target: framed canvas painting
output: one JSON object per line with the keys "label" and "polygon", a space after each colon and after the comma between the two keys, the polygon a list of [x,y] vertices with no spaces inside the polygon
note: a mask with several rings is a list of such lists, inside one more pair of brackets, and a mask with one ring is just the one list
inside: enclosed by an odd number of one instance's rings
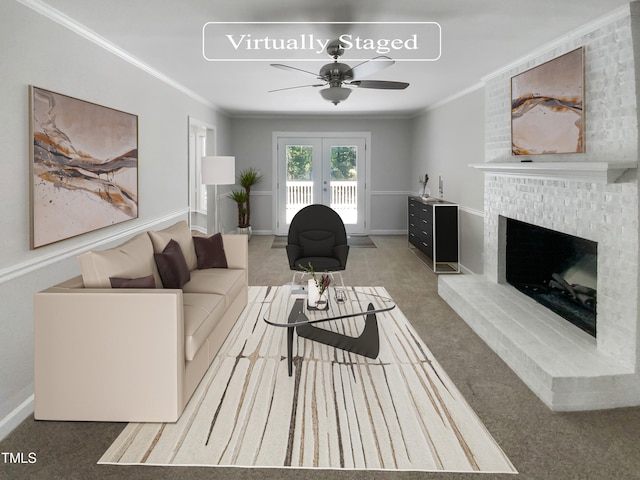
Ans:
{"label": "framed canvas painting", "polygon": [[30,138],[32,143],[30,163],[31,217],[31,248],[33,249],[138,217],[138,116],[35,87],[30,85]]}
{"label": "framed canvas painting", "polygon": [[575,153],[584,153],[584,46],[515,76],[511,80],[511,101],[512,155],[529,155]]}

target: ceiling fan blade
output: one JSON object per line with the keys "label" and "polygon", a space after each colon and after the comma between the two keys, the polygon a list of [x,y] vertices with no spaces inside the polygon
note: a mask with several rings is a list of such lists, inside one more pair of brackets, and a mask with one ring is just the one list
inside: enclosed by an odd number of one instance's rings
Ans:
{"label": "ceiling fan blade", "polygon": [[355,66],[345,73],[345,76],[351,76],[355,80],[362,78],[382,70],[394,64],[396,62],[387,56],[379,56]]}
{"label": "ceiling fan blade", "polygon": [[270,90],[267,92],[269,93],[287,90],[310,87],[321,87],[326,85],[324,84],[314,84],[312,85],[304,85],[291,87],[287,87],[278,89]]}
{"label": "ceiling fan blade", "polygon": [[360,88],[385,89],[389,89],[400,90],[407,88],[410,84],[405,82],[387,81],[364,80],[362,81],[354,81],[349,83],[349,85],[354,85]]}
{"label": "ceiling fan blade", "polygon": [[297,68],[282,64],[270,64],[272,67],[279,68],[284,70],[296,72],[304,74],[308,76],[312,76],[312,77],[317,79],[321,79],[318,74]]}

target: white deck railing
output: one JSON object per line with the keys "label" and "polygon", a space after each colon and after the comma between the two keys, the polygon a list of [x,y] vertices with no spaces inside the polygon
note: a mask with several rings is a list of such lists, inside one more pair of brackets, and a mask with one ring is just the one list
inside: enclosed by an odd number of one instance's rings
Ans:
{"label": "white deck railing", "polygon": [[[330,181],[331,193],[331,207],[338,212],[346,223],[356,223],[352,219],[357,217],[357,181]],[[302,208],[307,205],[314,203],[313,186],[313,181],[286,181],[287,190],[286,207],[287,213],[287,223],[289,223],[295,214]]]}

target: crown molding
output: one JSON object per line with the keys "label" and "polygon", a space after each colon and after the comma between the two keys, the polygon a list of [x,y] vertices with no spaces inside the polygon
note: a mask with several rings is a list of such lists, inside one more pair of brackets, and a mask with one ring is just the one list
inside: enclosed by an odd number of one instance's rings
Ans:
{"label": "crown molding", "polygon": [[48,19],[62,26],[102,48],[168,85],[200,103],[209,107],[220,113],[224,113],[214,103],[149,65],[90,29],[63,13],[40,0],[15,0],[23,5],[42,15]]}

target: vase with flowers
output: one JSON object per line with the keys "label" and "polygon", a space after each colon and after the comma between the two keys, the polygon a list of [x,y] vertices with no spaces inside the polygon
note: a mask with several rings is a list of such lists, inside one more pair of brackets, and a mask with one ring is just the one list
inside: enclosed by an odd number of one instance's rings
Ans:
{"label": "vase with flowers", "polygon": [[421,194],[422,198],[428,198],[430,194],[430,190],[427,187],[427,183],[428,185],[429,178],[428,174],[426,174],[422,177],[421,175],[419,178],[419,184],[422,190]]}
{"label": "vase with flowers", "polygon": [[325,310],[329,308],[328,295],[328,288],[331,282],[331,276],[325,271],[322,275],[317,275],[311,263],[309,263],[308,267],[300,266],[304,271],[311,275],[312,278],[308,280],[308,299],[307,301],[309,309],[321,310]]}

